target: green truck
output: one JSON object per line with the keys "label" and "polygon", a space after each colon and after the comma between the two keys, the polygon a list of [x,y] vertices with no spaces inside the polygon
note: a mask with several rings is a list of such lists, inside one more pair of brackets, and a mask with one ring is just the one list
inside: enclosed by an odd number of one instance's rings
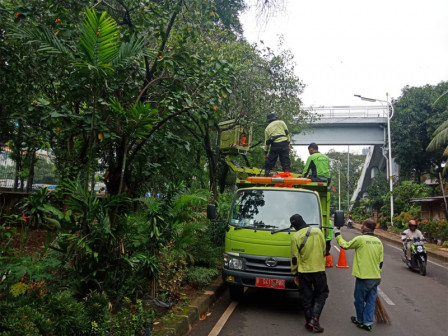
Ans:
{"label": "green truck", "polygon": [[[308,179],[285,174],[275,177],[265,177],[259,176],[249,176],[242,179],[237,178],[236,184],[238,188],[235,192],[227,224],[227,231],[225,237],[224,263],[222,272],[223,280],[229,285],[231,298],[235,300],[240,299],[245,287],[255,287],[285,290],[296,290],[290,266],[290,246],[291,234],[296,231],[290,227],[289,218],[295,213],[301,214],[307,224],[322,229],[329,245],[332,238],[332,233],[330,215],[330,194],[327,183],[317,182],[312,182]],[[343,226],[343,212],[335,212],[335,226]],[[215,205],[209,205],[207,216],[211,219],[215,218]],[[251,173],[251,167],[240,168],[239,172]],[[228,157],[229,166],[234,170],[231,159],[234,154],[230,153]],[[228,143],[222,143],[221,148],[228,148]],[[263,172],[255,167],[255,173]],[[233,140],[238,145],[238,138]],[[239,146],[229,146],[234,149]]]}

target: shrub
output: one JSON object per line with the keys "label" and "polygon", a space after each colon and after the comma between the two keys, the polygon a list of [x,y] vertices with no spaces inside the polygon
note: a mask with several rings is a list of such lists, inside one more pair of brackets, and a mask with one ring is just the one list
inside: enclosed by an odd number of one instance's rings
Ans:
{"label": "shrub", "polygon": [[75,335],[85,333],[89,331],[88,326],[89,319],[85,311],[83,302],[78,302],[69,291],[65,291],[54,294],[51,294],[46,297],[45,314],[52,322],[53,327],[56,332],[61,335]]}
{"label": "shrub", "polygon": [[147,335],[150,330],[154,316],[154,311],[148,307],[144,307],[143,303],[140,299],[134,303],[128,298],[124,297],[120,311],[114,316],[111,325],[111,335],[128,336],[132,336]]}
{"label": "shrub", "polygon": [[0,324],[6,331],[2,333],[2,336],[20,336],[24,335],[31,336],[37,336],[51,334],[54,330],[44,314],[40,310],[31,305],[26,305],[17,307],[10,306],[11,308],[7,314],[0,320]]}
{"label": "shrub", "polygon": [[193,287],[199,289],[204,287],[211,283],[219,274],[218,270],[213,268],[213,269],[203,267],[199,267],[193,266],[188,269],[185,275],[185,280]]}
{"label": "shrub", "polygon": [[[53,198],[54,199],[52,191],[51,193],[48,188],[44,188],[32,193],[27,197],[21,201],[20,206],[21,210],[27,215],[27,224],[32,228],[46,228],[49,223],[46,220],[46,211],[44,205],[52,202]],[[51,225],[49,228],[54,229]]]}
{"label": "shrub", "polygon": [[408,212],[401,212],[398,216],[394,217],[394,226],[396,230],[402,231],[408,227],[408,223],[410,219],[418,220],[418,217],[415,213],[415,211],[412,211]]}
{"label": "shrub", "polygon": [[111,322],[112,316],[108,308],[109,306],[109,301],[106,295],[97,291],[92,291],[84,300],[84,304],[85,312],[89,320],[90,324],[90,331],[95,335],[106,335],[109,328]]}

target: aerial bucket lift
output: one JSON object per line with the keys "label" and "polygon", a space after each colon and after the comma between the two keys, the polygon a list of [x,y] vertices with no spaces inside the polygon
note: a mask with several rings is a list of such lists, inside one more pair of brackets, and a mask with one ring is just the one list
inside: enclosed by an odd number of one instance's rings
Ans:
{"label": "aerial bucket lift", "polygon": [[[222,192],[224,188],[225,181],[230,167],[238,176],[239,173],[254,176],[262,176],[265,172],[264,168],[252,167],[246,155],[252,148],[261,144],[261,142],[252,145],[252,125],[243,125],[237,120],[233,119],[231,120],[224,121],[218,124],[221,136],[220,135],[219,147],[221,152],[224,156],[224,160],[227,165],[221,177],[220,186]],[[244,167],[236,159],[240,154],[244,161]],[[291,177],[300,177],[300,175],[292,173]],[[273,176],[277,173],[273,172]],[[237,184],[239,180],[237,177]]]}

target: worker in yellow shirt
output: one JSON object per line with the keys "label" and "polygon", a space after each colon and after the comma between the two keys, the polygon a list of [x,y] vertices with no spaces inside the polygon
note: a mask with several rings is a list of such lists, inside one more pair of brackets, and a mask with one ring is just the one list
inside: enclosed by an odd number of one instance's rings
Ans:
{"label": "worker in yellow shirt", "polygon": [[291,271],[295,278],[294,280],[299,288],[299,293],[302,299],[306,321],[305,326],[308,330],[316,332],[323,332],[324,328],[320,325],[319,320],[329,292],[325,270],[325,265],[326,243],[322,230],[316,227],[312,228],[304,221],[301,215],[295,213],[290,219],[291,226],[296,230],[291,239]]}
{"label": "worker in yellow shirt", "polygon": [[356,279],[354,292],[356,316],[351,316],[351,321],[360,328],[371,332],[374,320],[374,316],[377,293],[377,288],[381,281],[381,274],[384,254],[382,242],[373,234],[377,224],[372,220],[368,219],[363,222],[361,230],[362,235],[356,237],[347,243],[341,235],[340,229],[335,227],[333,230],[338,244],[342,249],[355,249],[352,274]]}
{"label": "worker in yellow shirt", "polygon": [[266,120],[268,124],[265,130],[265,176],[269,176],[270,171],[275,165],[279,158],[284,173],[290,171],[290,160],[289,156],[290,148],[290,137],[288,129],[284,121],[277,119],[275,113],[269,113]]}

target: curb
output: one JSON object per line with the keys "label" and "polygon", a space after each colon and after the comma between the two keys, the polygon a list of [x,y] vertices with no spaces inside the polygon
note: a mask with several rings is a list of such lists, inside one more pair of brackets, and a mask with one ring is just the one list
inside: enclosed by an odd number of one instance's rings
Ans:
{"label": "curb", "polygon": [[225,285],[220,277],[208,286],[202,295],[198,297],[187,307],[180,313],[167,322],[165,326],[160,330],[157,331],[152,335],[157,336],[180,336],[187,335],[191,330],[194,324],[198,322],[201,316],[207,313],[209,309],[217,300],[221,296],[225,289]]}

